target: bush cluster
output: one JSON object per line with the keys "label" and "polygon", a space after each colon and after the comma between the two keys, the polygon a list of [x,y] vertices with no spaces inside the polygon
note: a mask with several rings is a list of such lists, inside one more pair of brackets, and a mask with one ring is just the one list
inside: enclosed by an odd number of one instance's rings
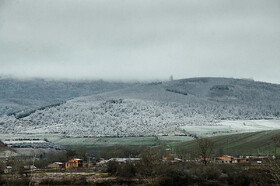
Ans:
{"label": "bush cluster", "polygon": [[112,175],[117,176],[118,178],[146,180],[152,185],[160,185],[164,186],[177,185],[177,186],[182,185],[232,185],[271,185],[275,184],[272,179],[270,175],[265,173],[267,172],[263,169],[255,169],[247,170],[243,167],[238,165],[219,165],[211,164],[206,166],[202,164],[185,163],[177,164],[162,163],[157,166],[152,167],[148,175],[147,172],[141,165],[141,163],[136,163],[119,164],[115,162],[111,162],[108,166],[108,172]]}

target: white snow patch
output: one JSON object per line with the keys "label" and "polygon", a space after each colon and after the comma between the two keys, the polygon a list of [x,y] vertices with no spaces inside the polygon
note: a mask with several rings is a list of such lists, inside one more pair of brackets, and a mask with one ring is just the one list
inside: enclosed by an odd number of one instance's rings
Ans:
{"label": "white snow patch", "polygon": [[215,124],[216,125],[195,126],[183,126],[179,128],[184,129],[187,133],[199,136],[207,136],[218,135],[229,134],[238,133],[253,132],[269,130],[275,130],[280,129],[280,120],[237,120],[233,121],[229,120],[223,120],[225,121],[220,121]]}

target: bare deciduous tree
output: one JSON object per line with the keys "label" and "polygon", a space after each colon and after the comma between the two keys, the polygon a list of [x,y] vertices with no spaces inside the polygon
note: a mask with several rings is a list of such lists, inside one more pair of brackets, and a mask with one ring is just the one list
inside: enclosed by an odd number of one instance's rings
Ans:
{"label": "bare deciduous tree", "polygon": [[206,160],[212,157],[214,153],[214,142],[207,138],[197,138],[196,140],[198,155],[202,158],[202,162],[206,165],[207,165],[208,161]]}

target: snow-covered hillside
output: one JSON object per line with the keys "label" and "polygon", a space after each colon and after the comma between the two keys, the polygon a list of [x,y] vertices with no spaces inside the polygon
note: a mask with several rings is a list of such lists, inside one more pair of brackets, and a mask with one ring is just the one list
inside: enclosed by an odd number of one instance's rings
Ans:
{"label": "snow-covered hillside", "polygon": [[4,116],[0,118],[0,133],[23,133],[50,134],[54,133],[69,136],[132,136],[164,134],[189,134],[182,126],[203,125],[215,125],[219,120],[258,119],[280,118],[280,86],[278,85],[239,79],[223,78],[194,78],[167,82],[161,82],[146,84],[141,84],[131,87],[104,93],[72,99],[63,104],[53,107],[49,107],[43,110],[38,110],[26,117],[17,119],[13,116]]}
{"label": "snow-covered hillside", "polygon": [[77,97],[95,94],[127,87],[128,87],[134,84],[128,83],[122,83],[99,81],[62,81],[38,79],[28,79],[24,80],[8,78],[0,78],[0,116],[6,114],[24,110],[30,110],[45,106],[47,105],[54,104]]}

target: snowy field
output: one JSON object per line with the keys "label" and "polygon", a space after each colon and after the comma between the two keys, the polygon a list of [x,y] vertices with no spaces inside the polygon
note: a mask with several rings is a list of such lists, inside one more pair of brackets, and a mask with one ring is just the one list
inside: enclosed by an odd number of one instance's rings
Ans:
{"label": "snowy field", "polygon": [[2,143],[5,143],[7,145],[12,145],[22,143],[40,143],[44,144],[42,143],[47,143],[47,141],[40,139],[36,140],[32,139],[32,140],[23,139],[19,140],[10,139],[6,139],[2,141],[4,142]]}
{"label": "snowy field", "polygon": [[249,132],[253,132],[269,130],[275,130],[280,129],[280,120],[238,120],[234,121],[224,120],[226,121],[221,121],[217,123],[214,125],[208,126],[210,125],[200,126],[185,126],[179,127],[182,129],[187,133],[198,136],[215,136],[229,134],[242,133]]}

